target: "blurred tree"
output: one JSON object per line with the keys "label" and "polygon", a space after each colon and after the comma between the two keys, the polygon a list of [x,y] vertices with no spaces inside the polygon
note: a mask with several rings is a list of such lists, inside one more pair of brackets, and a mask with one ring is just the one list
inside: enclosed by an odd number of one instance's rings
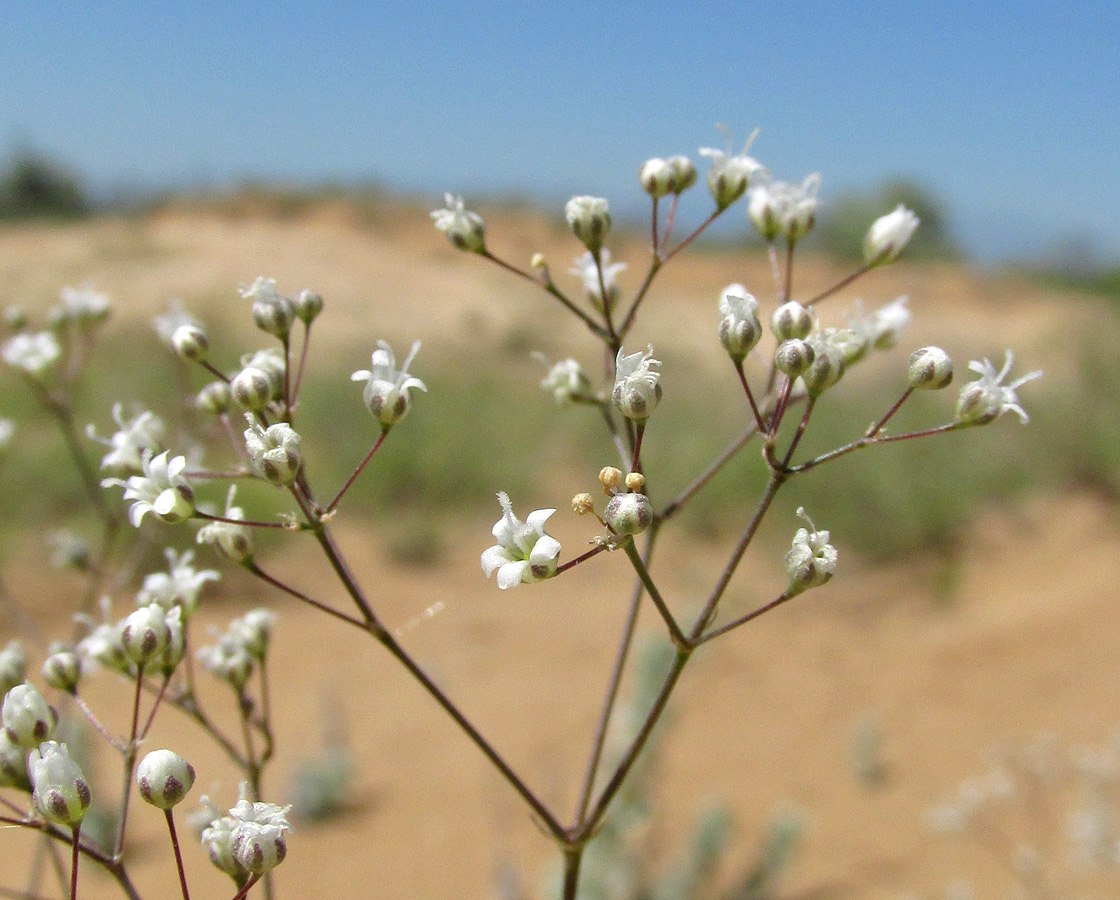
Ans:
{"label": "blurred tree", "polygon": [[857,259],[862,257],[864,236],[874,219],[893,211],[900,203],[918,214],[920,225],[905,252],[905,258],[947,258],[959,255],[960,251],[950,235],[942,204],[927,189],[909,180],[900,179],[890,181],[867,193],[852,192],[843,194],[821,211],[815,231],[817,247],[844,259]]}
{"label": "blurred tree", "polygon": [[16,158],[0,181],[0,219],[55,218],[73,218],[89,214],[89,204],[82,188],[76,178],[54,164],[40,157],[28,154]]}

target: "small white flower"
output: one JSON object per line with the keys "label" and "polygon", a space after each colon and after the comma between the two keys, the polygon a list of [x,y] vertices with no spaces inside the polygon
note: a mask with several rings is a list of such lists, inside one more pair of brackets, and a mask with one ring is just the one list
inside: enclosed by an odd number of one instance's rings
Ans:
{"label": "small white flower", "polygon": [[484,551],[481,556],[481,566],[488,579],[497,569],[497,582],[500,589],[506,589],[522,583],[531,583],[550,577],[555,573],[561,546],[557,540],[544,532],[544,524],[556,509],[543,509],[532,511],[524,524],[514,516],[508,495],[501,491],[497,496],[504,514],[491,531],[498,543]]}
{"label": "small white flower", "polygon": [[102,481],[102,486],[118,486],[124,488],[123,500],[134,500],[129,512],[130,522],[138,529],[147,512],[152,512],[165,521],[175,523],[190,517],[194,512],[194,492],[183,472],[187,464],[184,456],[170,458],[167,450],[153,458],[148,451],[142,455],[142,474],[129,477],[126,482],[112,477]]}
{"label": "small white flower", "polygon": [[267,652],[271,635],[271,629],[276,617],[274,613],[264,608],[256,608],[230,623],[228,633],[231,638],[239,642],[250,656],[257,660],[263,660]]}
{"label": "small white flower", "polygon": [[567,203],[565,209],[565,218],[573,232],[591,253],[601,250],[603,241],[611,226],[608,201],[599,197],[582,195],[572,197]]}
{"label": "small white flower", "polygon": [[616,379],[612,395],[613,400],[625,417],[639,421],[647,419],[660,400],[662,393],[659,368],[662,363],[653,357],[653,349],[650,345],[646,351],[624,356],[624,350],[620,347],[616,360]]}
{"label": "small white flower", "polygon": [[89,807],[92,799],[90,788],[81,769],[71,758],[66,744],[47,741],[31,751],[28,761],[28,767],[33,789],[33,801],[35,806],[46,819],[58,825],[76,825],[81,821]]}
{"label": "small white flower", "polygon": [[76,650],[84,666],[99,666],[127,675],[131,670],[130,660],[122,645],[119,626],[110,620],[111,612],[109,597],[102,597],[100,603],[101,620],[98,621],[83,613],[75,614],[75,620],[87,627],[90,631],[77,645]]}
{"label": "small white flower", "polygon": [[353,372],[351,381],[366,381],[363,393],[364,402],[371,413],[385,429],[390,428],[408,413],[411,401],[409,390],[416,387],[423,391],[427,390],[423,381],[410,375],[407,370],[421,347],[421,341],[414,342],[408,355],[398,372],[393,352],[388,342],[379,339],[377,350],[372,353],[371,369]]}
{"label": "small white flower", "polygon": [[766,240],[771,241],[779,234],[784,234],[791,241],[796,241],[813,227],[818,204],[817,195],[821,182],[820,173],[812,173],[799,185],[783,182],[764,183],[752,188],[748,209],[748,215],[758,231]]}
{"label": "small white flower", "polygon": [[[252,556],[253,548],[252,530],[247,526],[219,521],[208,521],[199,529],[196,539],[198,543],[206,543],[215,546],[223,555],[236,562],[240,563]],[[223,515],[224,519],[242,520],[246,517],[241,507],[233,505],[236,491],[236,485],[231,485],[227,497],[226,505]]]}
{"label": "small white flower", "polygon": [[282,807],[272,803],[252,802],[247,798],[247,785],[242,782],[239,801],[230,811],[230,818],[236,822],[230,837],[230,849],[233,856],[246,871],[259,874],[270,870],[283,861],[287,853],[286,836],[291,827],[287,818],[291,805]]}
{"label": "small white flower", "polygon": [[[232,853],[232,838],[239,822],[228,816],[219,816],[212,819],[201,831],[200,840],[213,865],[233,878],[239,883],[244,883],[249,874]],[[200,801],[205,805],[209,803],[209,799],[204,796]],[[206,809],[204,814],[209,814],[210,810]]]}
{"label": "small white flower", "polygon": [[623,262],[612,263],[610,251],[604,248],[600,253],[600,261],[602,268],[602,282],[600,282],[599,268],[592,253],[588,251],[573,261],[574,265],[568,272],[581,278],[586,295],[597,310],[603,311],[603,289],[605,288],[609,304],[612,308],[619,297],[619,288],[616,281],[617,274],[627,268],[627,264]]}
{"label": "small white flower", "polygon": [[254,661],[240,641],[228,634],[224,634],[219,639],[217,644],[201,648],[197,651],[196,655],[202,666],[219,678],[229,684],[236,690],[240,691],[247,682],[253,671]]}
{"label": "small white flower", "polygon": [[748,187],[752,179],[765,173],[765,168],[747,153],[755,135],[753,133],[739,155],[731,155],[729,134],[726,151],[712,148],[701,148],[698,153],[711,159],[712,163],[707,176],[707,183],[712,196],[720,210],[725,209],[741,197]]}
{"label": "small white flower", "polygon": [[295,313],[295,308],[291,301],[277,291],[275,281],[269,278],[259,277],[249,287],[242,286],[237,290],[242,297],[252,302],[252,316],[258,327],[267,332],[283,338],[288,335]]}
{"label": "small white flower", "polygon": [[162,420],[152,412],[143,410],[126,420],[123,414],[123,405],[117,402],[112,408],[112,418],[119,428],[109,439],[101,438],[92,424],[87,426],[86,433],[89,438],[109,448],[110,452],[102,458],[101,467],[120,476],[142,472],[142,457],[145,451],[155,454],[162,449],[162,443],[166,429]]}
{"label": "small white flower", "polygon": [[803,508],[799,508],[796,514],[808,523],[809,529],[801,528],[796,532],[791,549],[786,555],[784,561],[788,577],[787,596],[791,597],[803,591],[823,584],[829,580],[835,572],[838,556],[836,549],[829,542],[830,532],[817,530]]}
{"label": "small white flower", "polygon": [[445,193],[446,208],[434,210],[430,214],[437,229],[444,232],[451,243],[459,249],[470,252],[481,252],[485,250],[485,227],[483,219],[476,213],[465,209],[463,197]]}
{"label": "small white flower", "polygon": [[[547,376],[539,383],[544,390],[551,392],[556,403],[561,406],[567,406],[576,401],[589,399],[591,391],[591,382],[581,365],[573,358],[568,358],[550,366]],[[542,353],[534,353],[533,356],[547,366],[548,362]]]}
{"label": "small white flower", "polygon": [[730,356],[737,361],[741,361],[758,342],[761,337],[761,325],[757,316],[758,302],[741,284],[733,283],[724,289],[719,300],[720,323],[718,329],[719,338]]}
{"label": "small white flower", "polygon": [[61,304],[59,311],[61,317],[73,322],[81,328],[98,324],[106,320],[110,313],[110,305],[108,295],[96,291],[87,285],[80,288],[63,287],[60,292]]}
{"label": "small white flower", "polygon": [[275,485],[290,485],[298,475],[302,460],[300,448],[301,440],[299,434],[286,423],[276,423],[266,429],[248,412],[246,418],[250,427],[244,431],[246,449],[253,473]]}
{"label": "small white flower", "polygon": [[49,331],[36,333],[21,333],[12,337],[3,345],[2,354],[4,361],[11,366],[21,369],[28,375],[34,378],[43,378],[59,359],[61,355],[61,348],[55,335]]}
{"label": "small white flower", "polygon": [[866,265],[873,266],[888,263],[896,260],[910,240],[919,223],[919,217],[900,203],[894,211],[877,219],[871,226],[865,238],[864,247],[864,257]]}
{"label": "small white flower", "polygon": [[1009,349],[1006,353],[1004,366],[998,373],[988,359],[981,361],[970,361],[969,369],[981,377],[964,386],[959,396],[956,417],[958,422],[969,425],[976,425],[989,423],[1009,411],[1018,415],[1023,424],[1029,423],[1029,417],[1019,404],[1015,391],[1019,386],[1043,376],[1041,370],[1033,371],[1007,385],[1002,384],[1003,379],[1007,376],[1013,363],[1013,352]]}
{"label": "small white flower", "polygon": [[178,554],[171,548],[167,548],[164,553],[168,561],[169,572],[156,572],[146,575],[136,599],[137,605],[141,607],[156,604],[169,613],[176,606],[182,607],[184,618],[189,619],[197,607],[199,595],[206,583],[220,581],[220,573],[209,568],[197,572],[193,566],[194,551],[188,551]]}

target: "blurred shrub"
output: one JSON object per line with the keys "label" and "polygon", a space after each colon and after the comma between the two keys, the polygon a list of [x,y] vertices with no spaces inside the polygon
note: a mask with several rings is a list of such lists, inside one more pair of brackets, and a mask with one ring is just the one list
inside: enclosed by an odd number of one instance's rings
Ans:
{"label": "blurred shrub", "polygon": [[15,159],[0,181],[0,220],[71,218],[81,217],[89,213],[90,205],[80,184],[75,177],[53,163],[33,155],[25,155]]}
{"label": "blurred shrub", "polygon": [[840,258],[853,260],[862,258],[864,238],[870,225],[875,219],[892,211],[901,203],[918,214],[921,224],[905,252],[906,259],[936,259],[956,257],[961,253],[951,236],[942,204],[930,191],[909,180],[900,179],[887,182],[868,192],[850,192],[842,194],[821,211],[814,233],[817,247]]}

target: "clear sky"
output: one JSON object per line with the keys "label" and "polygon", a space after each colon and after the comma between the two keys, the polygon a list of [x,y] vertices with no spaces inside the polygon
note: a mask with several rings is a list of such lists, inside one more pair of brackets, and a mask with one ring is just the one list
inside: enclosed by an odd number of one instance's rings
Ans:
{"label": "clear sky", "polygon": [[1120,256],[1120,3],[1105,0],[876,3],[770,2],[480,2],[239,2],[176,4],[105,0],[96,4],[6,1],[0,31],[0,160],[26,148],[41,151],[75,171],[98,191],[232,182],[245,177],[306,181],[368,179],[429,194],[435,207],[446,189],[472,197],[498,190],[558,201],[573,192],[605,195],[621,209],[638,208],[637,170],[644,158],[724,145],[713,123],[725,122],[738,142],[760,127],[752,153],[784,181],[818,170],[824,175],[822,199],[893,176],[910,176],[938,193],[973,252],[986,259],[1036,252],[1062,237],[1089,237],[1106,257]]}

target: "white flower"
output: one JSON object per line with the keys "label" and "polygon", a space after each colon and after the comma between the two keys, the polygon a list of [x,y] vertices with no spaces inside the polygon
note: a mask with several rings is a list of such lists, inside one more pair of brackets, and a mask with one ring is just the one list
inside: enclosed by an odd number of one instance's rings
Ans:
{"label": "white flower", "polygon": [[485,226],[482,218],[476,213],[465,209],[463,197],[445,193],[446,208],[434,210],[430,214],[437,229],[444,232],[452,244],[462,250],[470,252],[481,252],[485,250]]}
{"label": "white flower", "polygon": [[[591,382],[581,365],[573,358],[567,358],[551,366],[547,375],[539,384],[543,389],[551,392],[556,403],[561,406],[567,406],[576,401],[589,399],[591,390]],[[548,362],[542,353],[534,353],[533,356],[547,366]]]}
{"label": "white flower", "polygon": [[865,238],[864,247],[864,257],[866,265],[871,266],[892,262],[897,258],[909,242],[919,223],[919,217],[900,203],[894,211],[877,219],[871,226]]}
{"label": "white flower", "polygon": [[[241,884],[249,877],[247,871],[233,855],[231,846],[233,834],[238,825],[237,821],[228,816],[219,816],[214,818],[202,829],[200,837],[201,844],[206,850],[213,865],[233,878]],[[203,796],[200,801],[205,807],[209,804],[209,797]],[[205,809],[205,814],[209,814],[212,809]]]}
{"label": "white flower", "polygon": [[239,642],[250,656],[257,660],[264,660],[270,641],[271,629],[276,617],[274,612],[264,608],[256,608],[230,623],[228,633],[231,638]]}
{"label": "white flower", "polygon": [[80,767],[72,760],[66,744],[47,741],[31,751],[28,761],[28,767],[33,789],[33,801],[35,806],[47,820],[60,825],[76,825],[81,821],[89,807],[92,798],[90,788]]}
{"label": "white flower", "polygon": [[784,561],[788,577],[787,597],[791,597],[807,589],[821,585],[828,581],[834,573],[837,563],[837,551],[829,542],[830,535],[828,531],[817,531],[803,508],[799,508],[796,513],[809,524],[809,529],[801,528],[796,532],[791,549],[786,555]]}
{"label": "white flower", "polygon": [[730,356],[740,362],[761,339],[761,325],[757,317],[758,302],[741,284],[733,283],[722,291],[719,303],[719,310],[721,318],[718,329],[719,338]]}
{"label": "white flower", "polygon": [[26,681],[13,687],[5,694],[0,711],[0,720],[9,739],[25,748],[33,747],[48,739],[57,724],[58,718],[56,711],[51,707],[33,685]]}
{"label": "white flower", "polygon": [[152,325],[160,340],[170,348],[173,335],[181,326],[190,326],[202,330],[202,322],[194,316],[185,310],[180,300],[174,299],[168,302],[165,312],[153,318]]}
{"label": "white flower", "polygon": [[603,241],[611,226],[608,201],[599,197],[581,195],[572,197],[567,203],[565,209],[565,218],[573,232],[582,243],[593,253],[601,249]]}
{"label": "white flower", "polygon": [[246,448],[252,470],[260,477],[274,484],[281,485],[291,484],[297,476],[302,462],[300,447],[301,442],[299,434],[286,423],[276,423],[266,429],[248,412],[246,416],[249,426],[244,433]]}
{"label": "white flower", "polygon": [[785,234],[788,240],[796,241],[813,228],[818,202],[816,195],[821,183],[820,173],[812,173],[799,185],[783,182],[764,183],[752,188],[748,209],[748,215],[758,231],[766,240],[771,241],[779,234]]}
{"label": "white flower", "polygon": [[142,520],[148,512],[153,512],[166,522],[179,522],[194,514],[194,492],[183,472],[187,464],[184,456],[170,458],[167,450],[153,458],[148,451],[142,455],[142,474],[130,476],[126,481],[114,478],[102,480],[102,486],[117,486],[125,488],[122,499],[134,501],[128,515],[133,526],[139,528]]}
{"label": "white flower", "polygon": [[241,641],[234,635],[227,633],[220,636],[217,644],[201,648],[197,651],[196,655],[202,666],[219,678],[229,684],[237,691],[241,691],[251,675],[254,667],[254,661]]}
{"label": "white flower", "polygon": [[603,311],[603,288],[605,288],[609,304],[612,308],[619,297],[619,289],[616,280],[617,273],[627,268],[627,264],[623,262],[611,263],[611,255],[609,250],[604,249],[600,251],[600,261],[602,268],[602,283],[600,283],[599,267],[592,253],[588,251],[574,261],[574,267],[569,269],[570,274],[578,276],[582,279],[585,292],[594,307],[599,310]]}
{"label": "white flower", "polygon": [[427,390],[423,381],[408,374],[408,368],[422,346],[420,341],[414,342],[408,355],[398,372],[393,352],[387,341],[379,340],[371,358],[371,369],[354,372],[350,378],[354,381],[366,381],[363,398],[367,407],[383,428],[388,429],[406,415],[410,407],[410,389],[417,388],[423,391]]}
{"label": "white flower", "polygon": [[874,330],[871,342],[876,349],[887,349],[892,348],[910,322],[911,314],[907,306],[909,299],[908,295],[901,295],[892,302],[881,307],[871,314],[871,322]]}
{"label": "white flower", "polygon": [[136,599],[137,605],[143,607],[154,603],[169,612],[176,606],[182,607],[184,619],[189,619],[197,607],[200,592],[206,583],[220,581],[220,575],[216,570],[207,569],[196,572],[192,564],[194,555],[193,550],[178,554],[168,547],[165,551],[169,566],[169,572],[156,572],[146,575]]}
{"label": "white flower", "polygon": [[[235,562],[242,562],[252,556],[253,548],[252,530],[247,526],[219,521],[208,521],[199,529],[196,539],[197,543],[205,543],[213,545],[224,555]],[[227,497],[223,518],[228,519],[241,520],[245,518],[244,511],[239,507],[233,505],[236,491],[236,485],[231,485]]]}
{"label": "white flower", "polygon": [[650,345],[646,351],[624,356],[624,350],[620,347],[616,360],[616,380],[612,395],[612,399],[626,417],[639,421],[647,419],[660,400],[662,393],[659,368],[662,363],[653,357],[653,349]]}
{"label": "white flower", "polygon": [[61,289],[60,296],[62,303],[60,310],[61,317],[74,322],[80,327],[86,327],[103,322],[110,314],[110,305],[108,295],[93,290],[89,285],[78,288],[65,287]]}
{"label": "white flower", "polygon": [[1043,376],[1041,370],[1033,371],[1007,385],[1001,383],[1008,374],[1013,362],[1013,353],[1009,348],[1006,352],[1004,367],[997,373],[988,359],[981,361],[970,361],[968,369],[979,374],[980,378],[963,386],[959,396],[956,417],[958,422],[969,425],[985,424],[1010,411],[1016,413],[1024,425],[1029,421],[1029,417],[1019,404],[1015,391],[1019,386]]}
{"label": "white flower", "polygon": [[730,148],[730,135],[726,151],[710,148],[700,148],[699,154],[711,158],[712,164],[707,176],[707,184],[719,210],[725,209],[741,197],[754,177],[765,172],[764,167],[746,153],[756,135],[752,134],[740,154],[732,156]]}
{"label": "white flower", "polygon": [[117,402],[112,408],[111,416],[119,428],[109,439],[101,438],[92,424],[87,426],[86,433],[89,438],[111,449],[102,459],[100,467],[120,475],[139,473],[142,469],[142,455],[146,450],[153,454],[161,450],[166,427],[162,420],[152,412],[144,410],[126,420],[123,415],[123,405]]}
{"label": "white flower", "polygon": [[287,817],[291,805],[281,807],[273,803],[252,802],[248,799],[246,782],[241,784],[239,801],[230,811],[230,817],[235,823],[230,836],[230,849],[233,856],[246,871],[257,874],[268,871],[283,861],[286,855],[286,834],[291,829]]}
{"label": "white flower", "polygon": [[122,644],[119,626],[111,622],[110,617],[111,612],[109,597],[102,597],[100,602],[101,622],[83,613],[75,614],[75,620],[89,628],[89,632],[77,645],[76,650],[84,664],[88,667],[91,663],[127,675],[131,670],[130,660]]}
{"label": "white flower", "polygon": [[295,308],[291,301],[278,292],[274,280],[259,276],[249,287],[241,286],[238,290],[241,297],[252,302],[252,317],[259,328],[284,339],[288,334],[295,315]]}
{"label": "white flower", "polygon": [[2,354],[4,361],[14,367],[22,369],[27,375],[36,378],[42,378],[61,356],[61,348],[55,335],[49,331],[36,333],[21,333],[12,337],[3,345]]}
{"label": "white flower", "polygon": [[532,511],[524,524],[514,516],[508,495],[501,491],[497,496],[504,514],[491,531],[498,543],[484,551],[481,556],[481,566],[488,579],[497,569],[497,582],[500,589],[510,588],[522,583],[531,583],[550,577],[555,573],[561,546],[557,540],[544,532],[544,524],[556,509],[543,509]]}

